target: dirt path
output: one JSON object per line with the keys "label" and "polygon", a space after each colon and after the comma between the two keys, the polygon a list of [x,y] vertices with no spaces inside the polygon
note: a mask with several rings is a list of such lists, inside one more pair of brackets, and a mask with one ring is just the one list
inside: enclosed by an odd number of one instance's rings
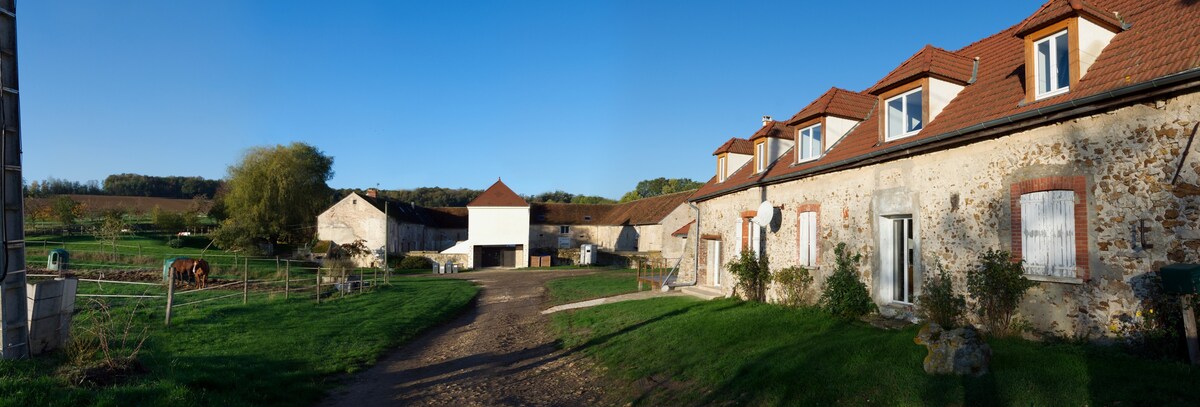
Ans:
{"label": "dirt path", "polygon": [[588,271],[489,271],[466,273],[449,277],[475,280],[483,287],[473,307],[451,322],[428,333],[384,358],[371,368],[353,377],[346,386],[335,391],[322,405],[331,406],[412,405],[470,406],[475,405],[589,405],[605,404],[603,383],[592,373],[591,364],[581,356],[558,350],[548,326],[548,317],[539,313],[545,282],[552,278]]}

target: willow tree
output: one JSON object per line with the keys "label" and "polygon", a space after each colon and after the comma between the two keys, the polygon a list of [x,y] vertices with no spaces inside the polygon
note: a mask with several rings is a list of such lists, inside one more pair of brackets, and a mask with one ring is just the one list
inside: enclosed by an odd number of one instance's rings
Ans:
{"label": "willow tree", "polygon": [[303,241],[311,236],[318,215],[328,204],[332,191],[326,182],[332,177],[332,158],[313,146],[303,143],[295,142],[287,146],[281,145],[251,148],[239,163],[228,168],[227,189],[223,201],[228,217],[217,232],[218,243],[228,248],[247,248],[252,241],[264,241],[270,243]]}

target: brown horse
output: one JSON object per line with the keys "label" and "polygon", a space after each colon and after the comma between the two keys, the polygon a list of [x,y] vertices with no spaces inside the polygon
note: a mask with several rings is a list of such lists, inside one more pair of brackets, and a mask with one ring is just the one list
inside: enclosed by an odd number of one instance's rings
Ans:
{"label": "brown horse", "polygon": [[209,263],[203,259],[198,260],[194,259],[181,258],[174,261],[171,265],[171,271],[175,276],[176,281],[182,282],[186,280],[191,280],[195,281],[197,288],[206,288],[207,277],[211,271]]}

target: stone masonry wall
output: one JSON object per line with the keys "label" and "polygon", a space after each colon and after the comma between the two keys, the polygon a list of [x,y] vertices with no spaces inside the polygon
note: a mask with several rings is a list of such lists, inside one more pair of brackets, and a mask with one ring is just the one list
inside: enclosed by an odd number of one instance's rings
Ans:
{"label": "stone masonry wall", "polygon": [[[916,251],[916,282],[936,263],[951,271],[956,288],[965,292],[965,272],[976,263],[980,253],[990,248],[1013,251],[1011,193],[1014,183],[1049,177],[1082,177],[1085,183],[1086,219],[1086,238],[1086,277],[1069,281],[1041,282],[1027,294],[1019,313],[1038,330],[1065,335],[1104,336],[1112,320],[1138,311],[1148,274],[1171,262],[1200,262],[1200,143],[1194,143],[1185,158],[1184,152],[1200,118],[1200,94],[1188,94],[1164,100],[1139,104],[950,149],[894,161],[735,193],[701,202],[701,234],[720,234],[723,262],[733,257],[736,247],[734,225],[742,211],[754,210],[762,198],[782,207],[782,227],[765,235],[764,244],[774,270],[797,264],[797,210],[800,205],[818,205],[818,263],[815,274],[819,285],[832,270],[834,246],[841,241],[864,256],[859,271],[879,304],[886,303],[875,283],[879,278],[879,221],[889,215],[912,214]],[[696,270],[685,260],[680,280],[689,280]],[[1139,235],[1137,228],[1144,224],[1147,229]],[[701,252],[701,270],[707,267]],[[721,284],[728,293],[733,284]],[[721,281],[733,282],[726,273]],[[696,238],[695,227],[688,238]]]}

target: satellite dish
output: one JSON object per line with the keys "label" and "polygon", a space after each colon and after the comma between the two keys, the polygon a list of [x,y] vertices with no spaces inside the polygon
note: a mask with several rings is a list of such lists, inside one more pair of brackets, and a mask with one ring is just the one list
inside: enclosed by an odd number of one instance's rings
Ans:
{"label": "satellite dish", "polygon": [[762,227],[768,227],[775,219],[775,207],[768,201],[763,201],[758,208],[756,216],[752,218],[752,222]]}

